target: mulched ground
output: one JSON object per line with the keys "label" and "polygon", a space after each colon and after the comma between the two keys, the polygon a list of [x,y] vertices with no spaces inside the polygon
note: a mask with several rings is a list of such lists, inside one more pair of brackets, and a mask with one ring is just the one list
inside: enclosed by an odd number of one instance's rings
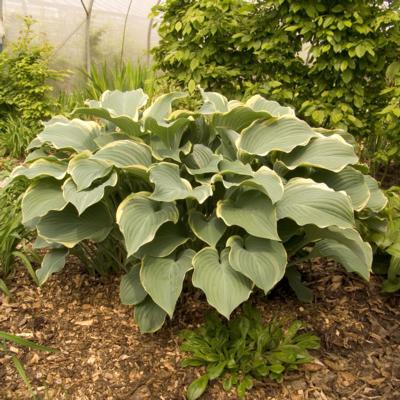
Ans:
{"label": "mulched ground", "polygon": [[[32,285],[27,275],[22,270],[12,279],[13,297],[9,300],[3,297],[0,306],[0,330],[5,330],[59,349],[59,353],[49,354],[18,349],[18,355],[25,364],[26,370],[42,399],[84,399],[175,400],[184,399],[185,387],[200,373],[194,369],[183,369],[178,365],[182,356],[176,334],[182,329],[199,324],[208,308],[199,292],[186,291],[173,320],[158,333],[151,335],[140,335],[132,317],[132,308],[120,305],[118,295],[118,278],[98,278],[87,275],[82,267],[72,261],[68,267],[40,289]],[[268,381],[256,383],[247,398],[256,400],[345,399],[400,399],[400,295],[388,296],[380,294],[380,280],[374,276],[368,286],[357,278],[343,273],[340,267],[330,262],[304,266],[306,278],[317,295],[313,304],[300,304],[283,284],[267,298],[258,297],[255,302],[267,320],[275,315],[288,319],[301,319],[313,331],[321,337],[322,349],[314,352],[315,362],[287,376],[282,385]],[[0,359],[0,399],[29,399],[29,394],[7,358]],[[235,393],[225,393],[219,384],[214,383],[203,398],[207,400],[236,399]]]}

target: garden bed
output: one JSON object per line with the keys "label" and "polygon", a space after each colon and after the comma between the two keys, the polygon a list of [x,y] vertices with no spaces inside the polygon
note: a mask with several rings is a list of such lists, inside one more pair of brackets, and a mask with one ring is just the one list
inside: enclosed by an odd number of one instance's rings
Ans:
{"label": "garden bed", "polygon": [[[185,291],[176,313],[173,324],[169,323],[157,334],[141,335],[132,318],[132,308],[121,305],[118,296],[118,278],[103,279],[85,275],[83,267],[72,262],[41,289],[36,288],[21,269],[14,278],[12,284],[13,297],[9,300],[3,296],[0,307],[0,328],[58,349],[58,353],[48,354],[19,350],[18,356],[22,359],[33,384],[46,399],[122,399],[139,400],[154,399],[171,400],[184,399],[185,388],[196,376],[197,370],[180,368],[179,362],[183,355],[179,350],[178,332],[182,329],[199,325],[208,307],[200,292]],[[314,304],[301,304],[284,285],[280,285],[268,298],[255,297],[254,301],[266,319],[275,316],[290,320],[297,318],[305,322],[308,329],[321,337],[321,350],[313,352],[316,361],[288,375],[282,385],[270,381],[258,382],[249,393],[248,399],[400,399],[400,320],[400,295],[388,296],[380,294],[380,279],[373,276],[369,285],[345,274],[334,263],[304,265],[307,278],[316,295]],[[10,363],[0,358],[0,399],[28,399],[29,394]],[[225,393],[220,385],[215,382],[206,393],[204,399],[236,399],[235,393]]]}

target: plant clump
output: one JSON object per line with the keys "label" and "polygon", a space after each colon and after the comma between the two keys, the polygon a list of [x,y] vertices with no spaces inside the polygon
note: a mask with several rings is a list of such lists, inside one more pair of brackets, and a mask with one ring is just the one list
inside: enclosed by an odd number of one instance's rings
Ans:
{"label": "plant clump", "polygon": [[376,181],[366,173],[354,151],[352,137],[343,131],[314,128],[297,117],[292,109],[256,95],[244,102],[230,101],[217,92],[201,92],[204,104],[197,110],[173,110],[172,102],[185,97],[186,93],[172,92],[157,98],[145,109],[148,98],[142,89],[125,92],[107,90],[98,101],[88,101],[87,106],[75,110],[75,116],[90,117],[97,120],[69,119],[58,116],[48,122],[30,145],[31,152],[23,165],[14,169],[10,179],[22,179],[30,183],[22,199],[22,222],[38,234],[33,247],[48,250],[36,275],[41,284],[64,267],[68,254],[77,254],[91,268],[109,271],[121,269],[127,272],[121,279],[120,296],[123,304],[135,304],[135,317],[142,332],[154,332],[162,326],[167,316],[172,319],[185,279],[203,291],[209,304],[226,318],[257,289],[266,294],[285,277],[300,296],[306,292],[295,265],[301,260],[324,256],[335,259],[348,270],[368,280],[372,261],[371,246],[363,241],[355,226],[355,216],[363,210],[379,211],[387,203]]}
{"label": "plant clump", "polygon": [[309,333],[298,333],[304,327],[300,321],[293,321],[285,330],[282,321],[273,320],[264,325],[259,312],[247,304],[245,304],[243,314],[226,323],[221,321],[216,312],[207,316],[205,324],[196,330],[186,330],[181,333],[183,340],[181,349],[190,355],[181,362],[182,366],[206,367],[206,373],[195,380],[188,387],[187,396],[188,400],[196,400],[204,393],[209,382],[221,378],[224,390],[229,391],[232,387],[236,387],[239,398],[245,398],[246,391],[252,388],[254,379],[263,379],[267,378],[281,382],[286,372],[296,370],[301,365],[313,361],[308,350],[319,348],[320,344],[319,338]]}

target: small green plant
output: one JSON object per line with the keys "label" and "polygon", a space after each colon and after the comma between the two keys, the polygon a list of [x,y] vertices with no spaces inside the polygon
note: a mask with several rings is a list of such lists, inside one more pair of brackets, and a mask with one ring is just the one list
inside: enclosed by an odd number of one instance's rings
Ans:
{"label": "small green plant", "polygon": [[33,399],[38,399],[33,388],[23,365],[20,360],[16,357],[14,352],[9,347],[10,344],[20,346],[26,348],[47,352],[54,352],[58,350],[49,347],[38,344],[3,331],[0,331],[0,353],[4,353],[4,354],[11,358],[12,363],[13,363],[16,370],[24,383],[28,389]]}
{"label": "small green plant", "polygon": [[209,382],[216,379],[222,380],[223,389],[228,391],[233,387],[237,386],[237,395],[242,399],[253,385],[253,379],[263,379],[268,378],[281,382],[285,373],[289,371],[296,370],[298,366],[313,361],[307,350],[319,349],[320,343],[319,338],[309,333],[298,333],[304,327],[300,321],[293,321],[286,330],[283,323],[275,319],[264,325],[258,311],[245,304],[243,314],[227,322],[223,322],[217,314],[213,313],[207,316],[205,325],[196,330],[186,330],[181,333],[183,340],[181,350],[191,354],[181,362],[183,367],[206,367],[206,373],[191,383],[188,388],[187,393],[188,400],[196,400],[204,393]]}
{"label": "small green plant", "polygon": [[236,307],[247,300],[256,287],[266,294],[285,276],[298,294],[302,295],[299,275],[296,268],[298,262],[315,257],[331,257],[347,269],[368,280],[372,261],[372,250],[355,229],[355,214],[363,210],[380,211],[387,203],[374,178],[366,174],[344,132],[313,128],[295,116],[294,110],[257,95],[245,102],[229,101],[217,92],[201,92],[204,104],[197,110],[173,110],[172,103],[188,94],[175,91],[158,97],[145,109],[148,96],[139,89],[127,92],[107,91],[97,100],[88,101],[87,106],[75,110],[76,115],[96,117],[98,122],[58,116],[46,123],[44,129],[33,141],[25,164],[14,169],[10,179],[30,182],[22,200],[22,222],[37,232],[36,246],[47,250],[40,269],[36,271],[40,285],[63,268],[68,254],[76,254],[94,268],[121,269],[127,272],[121,279],[120,294],[123,304],[135,304],[135,317],[142,332],[154,332],[162,326],[167,316],[172,317],[186,278],[204,292],[210,305],[227,318]]}

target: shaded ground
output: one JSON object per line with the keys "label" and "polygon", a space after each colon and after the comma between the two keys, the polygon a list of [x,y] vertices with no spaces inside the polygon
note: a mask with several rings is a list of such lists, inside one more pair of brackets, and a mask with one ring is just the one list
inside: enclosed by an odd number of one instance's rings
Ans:
{"label": "shaded ground", "polygon": [[[100,279],[86,275],[78,265],[71,263],[64,271],[53,278],[41,289],[34,287],[25,273],[20,271],[12,282],[14,296],[10,301],[3,297],[0,306],[0,329],[20,334],[24,337],[60,349],[58,353],[48,354],[19,350],[18,355],[24,362],[29,376],[43,398],[50,399],[114,399],[144,400],[148,399],[175,400],[184,399],[185,388],[196,375],[196,370],[179,368],[179,362],[182,356],[178,348],[177,331],[198,324],[208,308],[199,292],[187,292],[180,304],[174,320],[156,334],[141,336],[132,319],[132,308],[120,305],[118,295],[118,279]],[[386,296],[379,293],[379,278],[373,278],[369,286],[355,278],[347,276],[333,263],[305,267],[307,278],[317,297],[313,304],[300,304],[283,285],[267,299],[260,297],[255,301],[267,320],[274,315],[290,319],[297,318],[307,323],[309,328],[322,338],[322,350],[313,353],[315,362],[288,376],[281,386],[269,381],[257,383],[249,394],[248,399],[262,400],[339,399],[400,399],[400,296]],[[3,357],[0,361],[0,399],[28,399],[29,395],[8,360]],[[219,384],[213,384],[203,398],[208,400],[236,399],[235,393],[225,393]]]}

